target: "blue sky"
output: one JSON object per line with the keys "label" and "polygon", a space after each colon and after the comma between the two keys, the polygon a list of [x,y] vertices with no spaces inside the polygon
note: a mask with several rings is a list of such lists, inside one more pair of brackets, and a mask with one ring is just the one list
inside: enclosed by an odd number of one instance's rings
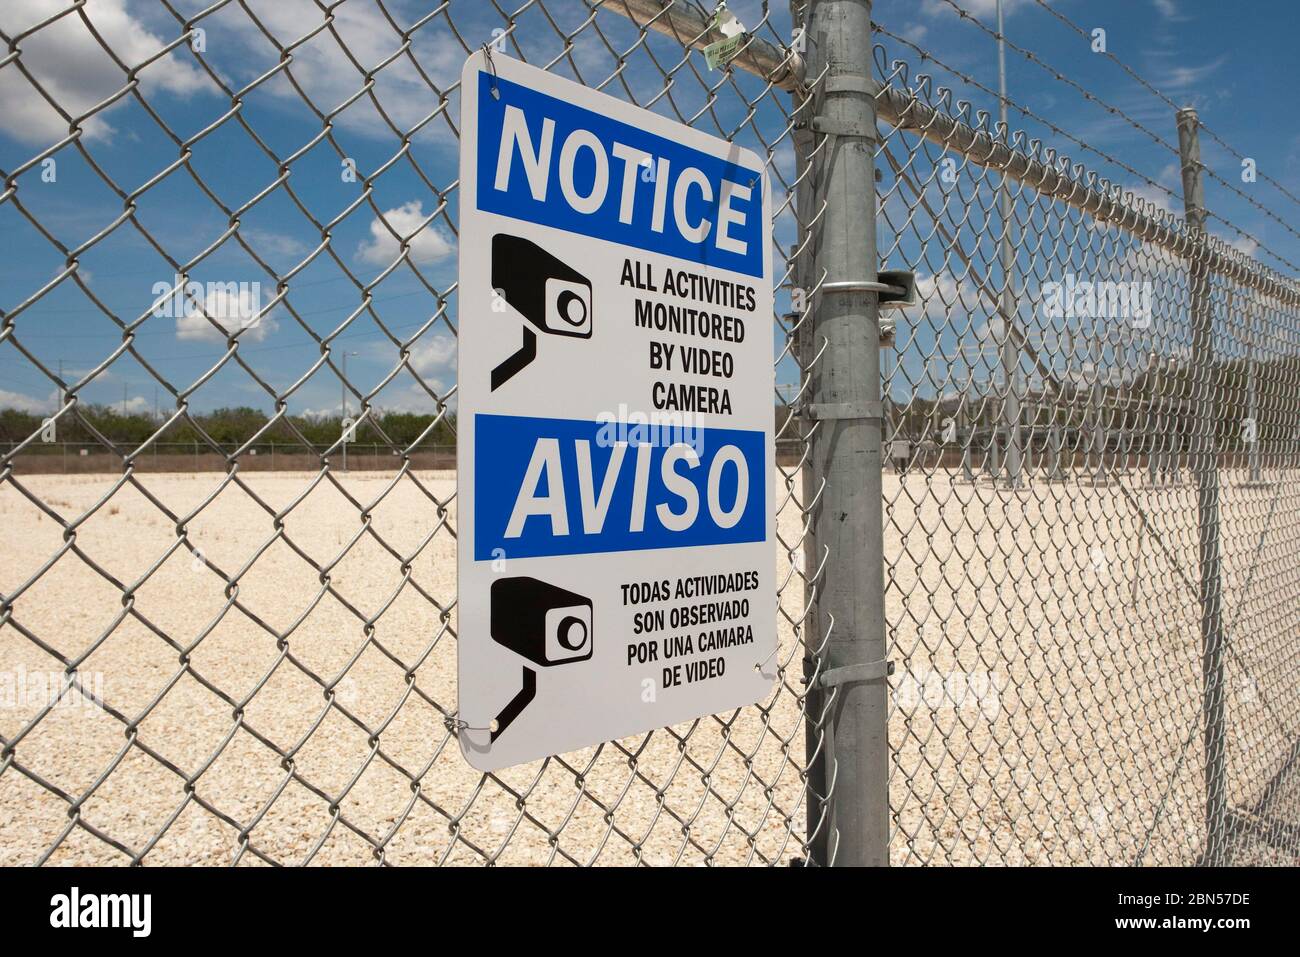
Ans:
{"label": "blue sky", "polygon": [[[393,27],[371,0],[348,0],[331,24],[365,70],[380,65],[373,91],[388,120],[362,95],[362,74],[325,27],[293,49],[293,80],[332,120],[331,135],[361,174],[352,182],[316,115],[281,70],[241,98],[238,114],[272,154],[292,158],[286,175],[233,116],[230,97],[185,48],[153,60],[139,75],[144,100],[182,141],[208,130],[187,155],[132,96],[124,96],[85,124],[81,142],[99,169],[132,198],[130,207],[70,144],[54,153],[53,182],[39,163],[18,176],[16,198],[0,203],[0,309],[17,314],[12,340],[0,344],[0,405],[48,411],[55,386],[15,345],[82,386],[82,399],[143,409],[175,407],[145,363],[200,410],[231,404],[273,410],[272,392],[286,393],[291,413],[338,411],[341,385],[304,325],[322,337],[338,331],[333,357],[348,352],[348,378],[379,407],[427,411],[455,385],[454,297],[438,298],[454,284],[458,100],[438,95],[455,83],[467,52],[507,24],[490,2],[457,0],[431,20],[413,33],[408,58]],[[1197,105],[1206,124],[1294,194],[1300,195],[1300,107],[1285,93],[1295,80],[1297,19],[1292,2],[1257,0],[1232,5],[1230,20],[1213,0],[1052,0],[1052,5],[1086,29],[1104,27],[1109,49],[1176,102]],[[239,234],[272,271],[290,276],[288,297],[241,337],[239,357],[205,378],[225,353],[224,341],[200,319],[150,314],[158,283],[172,284],[174,271],[149,238],[182,263],[198,257],[229,232],[229,216],[216,202],[239,212]],[[1007,0],[1007,36],[1168,141],[1177,142],[1172,111],[1032,0]],[[1008,52],[1009,95],[1092,146],[1179,193],[1176,158],[1022,56]],[[260,26],[234,4],[205,20],[203,60],[224,84],[239,90],[273,69],[282,56],[261,30],[288,44],[322,26],[320,10],[306,0],[250,2]],[[121,89],[126,78],[74,14],[22,40],[22,62],[58,101],[81,112]],[[942,0],[876,0],[875,20],[990,88],[998,82],[995,43]],[[719,83],[696,52],[653,108],[666,115],[699,116],[696,126],[765,151],[754,131],[769,135],[785,122],[774,97],[760,99],[753,123],[729,88],[709,109],[703,83]],[[67,129],[11,64],[0,68],[0,168],[8,174],[59,141]],[[89,0],[85,12],[126,63],[144,63],[181,32],[170,14],[153,2]],[[603,11],[578,37],[572,60],[556,69],[603,84],[618,66],[604,44],[627,50],[637,33],[622,17]],[[1300,239],[1213,181],[1207,205],[1287,260],[1300,262]],[[683,57],[672,41],[656,36],[633,55],[608,92],[647,101],[663,90],[662,75]],[[230,237],[189,271],[191,281],[260,283],[263,306],[276,298],[275,279]],[[1240,184],[1240,161],[1205,138],[1206,165],[1288,223],[1300,222],[1300,206],[1263,182]],[[1124,186],[1176,209],[1176,201],[1012,111],[1012,123]],[[547,62],[562,51],[562,39],[535,5],[521,15],[516,35],[528,60]],[[880,38],[888,51],[984,110],[997,103],[890,38]],[[11,36],[63,7],[61,0],[13,0],[0,7],[0,30]],[[71,249],[109,231],[78,256],[77,281],[67,275],[26,309],[20,306],[65,272],[64,257],[22,212]],[[580,0],[546,0],[545,8],[562,30],[575,31],[590,15]],[[400,0],[385,7],[406,29],[439,5]],[[397,257],[398,245],[377,217],[381,212],[402,235],[414,233],[410,261],[383,275]],[[122,331],[104,311],[136,327],[134,343],[144,362],[127,354],[100,368],[122,343]],[[751,28],[765,20],[760,0],[733,0],[729,7]],[[775,2],[760,36],[789,35],[788,12]],[[1270,254],[1215,222],[1222,237],[1288,273]],[[992,28],[993,0],[956,0]],[[790,177],[788,140],[772,154],[775,171]],[[903,357],[914,381],[922,377],[916,354]],[[185,16],[207,5],[190,0],[173,5]],[[761,88],[751,77],[736,82],[752,98]],[[790,240],[789,220],[777,224],[777,242]],[[415,131],[406,146],[388,124]],[[398,366],[404,348],[418,377]],[[793,380],[788,361],[778,371],[778,381]],[[238,304],[219,292],[211,306]],[[369,198],[359,179],[375,176]],[[365,302],[357,284],[373,285]]]}

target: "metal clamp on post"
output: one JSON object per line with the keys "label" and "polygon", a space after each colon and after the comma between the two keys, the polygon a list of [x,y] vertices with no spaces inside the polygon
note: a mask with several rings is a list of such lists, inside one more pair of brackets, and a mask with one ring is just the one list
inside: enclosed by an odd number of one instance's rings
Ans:
{"label": "metal clamp on post", "polygon": [[887,295],[898,296],[905,295],[906,291],[904,288],[880,281],[870,281],[861,280],[824,283],[816,290],[825,293],[874,292],[882,296]]}
{"label": "metal clamp on post", "polygon": [[888,659],[845,666],[828,670],[819,676],[817,684],[822,687],[831,687],[847,684],[862,683],[881,679],[893,675],[895,670],[894,662]]}
{"label": "metal clamp on post", "polygon": [[[811,121],[811,127],[814,132],[828,135],[861,137],[876,142],[878,138],[874,122],[868,125],[816,114]],[[846,93],[862,96],[874,96],[875,92],[870,82],[864,77],[849,75],[828,76],[822,83],[822,90],[825,94]]]}
{"label": "metal clamp on post", "polygon": [[879,305],[882,308],[899,308],[916,304],[916,288],[915,273],[910,270],[880,270],[878,274],[879,281],[891,288],[880,292]]}
{"label": "metal clamp on post", "polygon": [[865,76],[847,75],[842,74],[828,77],[822,83],[822,90],[827,93],[850,93],[874,97],[877,91],[873,84]]}
{"label": "metal clamp on post", "polygon": [[877,281],[848,281],[825,283],[820,286],[818,291],[836,293],[859,292],[877,292],[879,308],[899,308],[916,304],[915,273],[909,270],[880,270]]}
{"label": "metal clamp on post", "polygon": [[[818,292],[840,293],[853,292],[875,292],[878,297],[878,309],[899,308],[915,304],[915,282],[914,273],[907,271],[880,271],[878,281],[849,281],[825,283],[819,287]],[[893,319],[881,317],[880,322],[879,337],[881,346],[893,347],[895,339],[895,323]]]}

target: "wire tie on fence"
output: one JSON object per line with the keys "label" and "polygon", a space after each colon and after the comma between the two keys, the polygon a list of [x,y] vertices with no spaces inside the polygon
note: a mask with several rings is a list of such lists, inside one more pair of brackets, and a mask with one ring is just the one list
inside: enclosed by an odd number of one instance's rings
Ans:
{"label": "wire tie on fence", "polygon": [[892,675],[895,670],[894,661],[886,659],[876,661],[849,665],[828,670],[820,675],[817,682],[819,686],[828,687],[845,684],[864,683]]}
{"label": "wire tie on fence", "polygon": [[772,651],[762,660],[754,664],[754,670],[760,673],[762,673],[763,666],[772,660],[779,650],[779,643],[774,646]]}
{"label": "wire tie on fence", "polygon": [[477,731],[494,733],[499,729],[498,721],[494,719],[485,727],[476,727],[461,719],[454,717],[448,717],[445,721],[446,726],[450,732],[458,734],[462,731]]}
{"label": "wire tie on fence", "polygon": [[490,92],[494,99],[500,99],[500,94],[497,81],[498,77],[493,55],[491,43],[484,43],[482,48],[485,55],[486,64],[490,73]]}

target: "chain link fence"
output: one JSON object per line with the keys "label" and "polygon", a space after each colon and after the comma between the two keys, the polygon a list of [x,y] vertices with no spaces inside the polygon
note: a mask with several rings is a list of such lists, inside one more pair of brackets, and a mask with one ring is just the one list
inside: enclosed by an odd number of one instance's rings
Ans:
{"label": "chain link fence", "polygon": [[[1300,668],[1295,657],[1300,589],[1296,471],[1300,463],[1300,286],[1207,232],[1196,115],[1169,110],[1182,142],[1171,143],[1120,112],[1140,136],[1152,136],[1181,171],[1182,195],[1146,178],[1159,205],[974,112],[928,75],[913,75],[909,56],[976,91],[988,88],[879,24],[876,57],[881,123],[881,263],[916,271],[921,303],[898,323],[885,385],[885,441],[900,475],[885,490],[888,643],[904,667],[895,677],[890,725],[892,857],[896,863],[1294,864],[1297,857],[1295,748],[1300,727]],[[1142,174],[1013,102],[1007,106],[1131,177]],[[965,17],[996,40],[998,33],[966,10]],[[1186,199],[1186,220],[1167,210]],[[1054,74],[1033,52],[1015,48]]]}
{"label": "chain link fence", "polygon": [[[466,766],[456,743],[456,486],[450,463],[429,463],[439,427],[454,422],[455,244],[460,65],[484,44],[747,146],[769,158],[780,217],[790,219],[790,99],[758,77],[710,70],[676,38],[585,2],[158,3],[147,9],[92,2],[18,5],[1,14],[0,90],[28,111],[36,148],[5,155],[0,211],[7,244],[47,246],[56,265],[5,301],[0,345],[25,375],[57,395],[54,436],[75,424],[116,460],[117,477],[41,475],[39,429],[3,453],[3,510],[21,547],[6,550],[0,609],[0,655],[8,681],[0,727],[0,859],[8,863],[779,863],[804,854],[803,573],[790,565],[803,525],[798,465],[782,470],[781,682],[761,705],[487,776]],[[83,410],[86,395],[115,372],[158,385],[163,413],[148,441],[124,445]],[[317,391],[338,397],[344,412],[377,433],[383,468],[343,471],[345,444],[316,448],[299,426]],[[72,374],[50,332],[75,308],[117,339]],[[211,436],[194,410],[236,404],[274,409],[259,430],[235,449]],[[166,478],[150,474],[156,451],[180,425],[195,431],[203,464],[221,469]],[[378,410],[402,403],[431,415],[423,433],[404,443],[385,435]],[[129,295],[113,296],[106,280],[126,257],[152,264]],[[232,297],[206,282],[261,282],[257,309],[223,312]],[[75,90],[55,59],[72,53],[103,86]],[[83,220],[71,226],[54,196],[98,190]],[[296,455],[304,472],[269,475],[260,469],[271,434],[279,458]],[[789,41],[768,22],[749,26],[774,44]],[[125,150],[143,160],[123,173]],[[196,370],[172,355],[198,354]]]}
{"label": "chain link fence", "polygon": [[[889,686],[887,796],[850,789],[831,731],[848,694],[821,685],[831,633],[816,609],[829,567],[860,560],[817,541],[815,521],[832,495],[816,451],[836,424],[816,414],[827,345],[820,231],[828,218],[824,176],[846,140],[809,120],[832,93],[797,32],[806,4],[754,2],[742,11],[748,34],[728,69],[709,71],[698,50],[714,38],[711,4],[650,0],[470,2],[29,2],[0,11],[0,100],[11,117],[0,134],[0,223],[7,251],[0,302],[0,370],[27,395],[36,424],[0,453],[0,508],[13,546],[0,555],[0,863],[779,864],[838,860],[837,806],[874,801],[887,811],[891,863],[1293,863],[1300,849],[1296,638],[1300,612],[1300,288],[1210,233],[1192,152],[1197,120],[1178,116],[1186,217],[1169,214],[977,115],[908,64],[934,58],[884,22],[859,57],[875,77],[876,255],[880,268],[914,273],[917,304],[881,314],[883,627]],[[755,150],[767,159],[773,194],[777,356],[777,488],[779,683],[760,704],[489,775],[468,768],[456,743],[456,486],[441,435],[455,432],[455,259],[460,65],[483,44]],[[124,442],[87,409],[127,379],[162,396],[147,440]],[[63,475],[46,458],[72,427],[114,474]],[[269,410],[239,443],[215,436],[200,411],[237,404]],[[200,445],[200,468],[156,469],[180,428]],[[338,418],[338,441],[324,449],[304,432],[305,415]],[[394,407],[424,416],[411,436],[384,431]],[[346,429],[368,429],[365,450],[345,472]],[[268,446],[297,471],[267,468]]]}

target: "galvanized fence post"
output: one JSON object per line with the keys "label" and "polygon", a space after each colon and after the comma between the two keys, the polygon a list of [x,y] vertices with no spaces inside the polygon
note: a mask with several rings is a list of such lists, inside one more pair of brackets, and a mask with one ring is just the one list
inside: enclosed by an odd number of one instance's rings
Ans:
{"label": "galvanized fence post", "polygon": [[1186,223],[1195,243],[1189,253],[1193,347],[1193,388],[1201,391],[1192,434],[1192,461],[1197,484],[1202,660],[1206,806],[1206,843],[1202,864],[1223,865],[1226,839],[1226,811],[1224,635],[1222,626],[1219,485],[1217,457],[1217,404],[1209,259],[1206,254],[1205,233],[1206,210],[1196,110],[1185,108],[1177,112],[1177,120]]}
{"label": "galvanized fence post", "polygon": [[871,53],[870,0],[813,0],[809,7],[806,76],[820,79],[803,114],[815,134],[812,213],[813,351],[821,354],[811,369],[813,431],[810,454],[814,491],[820,494],[811,520],[816,552],[824,557],[816,588],[816,639],[825,643],[816,692],[828,706],[823,742],[811,780],[829,782],[829,816],[810,852],[816,864],[879,865],[888,864],[888,790],[887,697],[883,582],[882,413],[876,249],[874,155],[878,145]]}

